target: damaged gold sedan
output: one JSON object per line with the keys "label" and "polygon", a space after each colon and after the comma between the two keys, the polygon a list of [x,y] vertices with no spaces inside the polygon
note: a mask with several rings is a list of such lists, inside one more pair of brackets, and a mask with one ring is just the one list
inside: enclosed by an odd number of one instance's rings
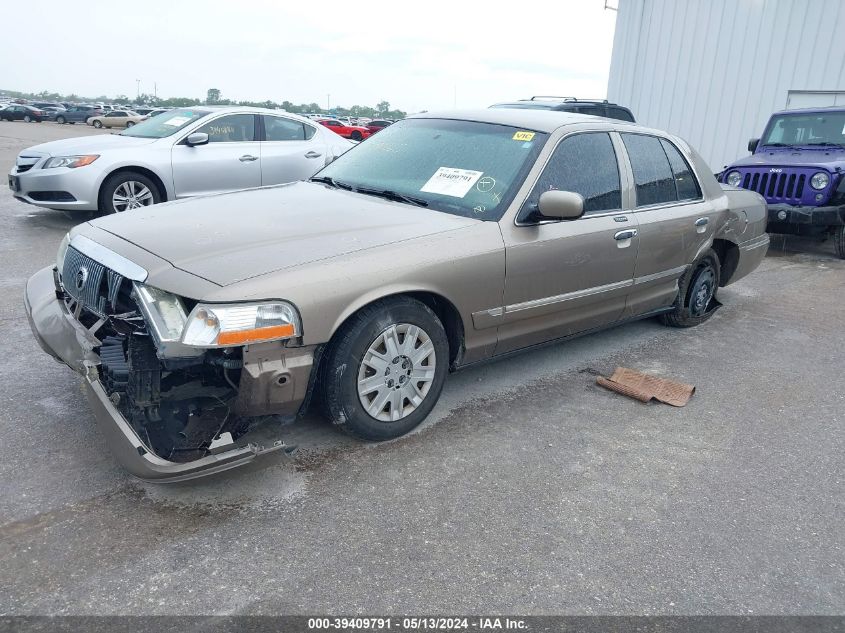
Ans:
{"label": "damaged gold sedan", "polygon": [[555,112],[501,109],[419,115],[391,126],[340,157],[307,182],[173,202],[95,220],[74,228],[61,244],[56,264],[37,272],[26,285],[26,310],[41,348],[81,374],[97,421],[119,461],[133,474],[147,480],[174,481],[229,469],[270,451],[289,449],[280,442],[257,443],[253,431],[270,429],[302,415],[314,399],[335,426],[361,439],[375,441],[398,437],[420,424],[435,405],[448,372],[549,341],[568,338],[634,319],[657,315],[668,325],[687,327],[707,321],[717,306],[716,289],[751,273],[767,252],[766,203],[755,193],[719,185],[699,156],[680,139],[629,123]]}

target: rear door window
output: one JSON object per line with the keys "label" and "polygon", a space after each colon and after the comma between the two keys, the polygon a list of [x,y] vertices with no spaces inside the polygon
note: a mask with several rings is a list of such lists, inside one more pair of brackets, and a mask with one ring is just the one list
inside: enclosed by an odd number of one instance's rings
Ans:
{"label": "rear door window", "polygon": [[660,140],[656,137],[647,135],[623,133],[621,135],[630,159],[635,183],[637,207],[673,202],[677,201],[677,193],[674,176],[667,157]]}
{"label": "rear door window", "polygon": [[298,121],[276,116],[264,116],[265,134],[265,140],[270,141],[298,141],[305,140],[305,128],[304,124]]}
{"label": "rear door window", "polygon": [[670,142],[665,139],[660,139],[661,143],[669,161],[674,176],[678,200],[689,200],[701,198],[701,191],[696,179],[688,163],[675,146]]}

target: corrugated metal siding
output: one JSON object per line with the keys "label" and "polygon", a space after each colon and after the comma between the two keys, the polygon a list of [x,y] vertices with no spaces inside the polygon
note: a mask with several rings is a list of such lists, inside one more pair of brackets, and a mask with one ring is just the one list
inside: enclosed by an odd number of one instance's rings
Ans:
{"label": "corrugated metal siding", "polygon": [[709,163],[714,172],[747,153],[747,139],[760,136],[771,112],[786,108],[789,90],[845,90],[845,0],[619,0],[615,38],[608,85],[608,99],[631,108],[638,122],[674,133],[688,140]]}

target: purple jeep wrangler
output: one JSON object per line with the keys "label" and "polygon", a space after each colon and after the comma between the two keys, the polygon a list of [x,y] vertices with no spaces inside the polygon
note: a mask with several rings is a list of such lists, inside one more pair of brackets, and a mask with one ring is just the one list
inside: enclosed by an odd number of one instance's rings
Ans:
{"label": "purple jeep wrangler", "polygon": [[730,165],[722,174],[720,180],[732,186],[753,190],[764,196],[768,204],[768,233],[831,236],[834,240],[837,255],[845,260],[845,107],[834,107],[782,111],[772,114],[761,139],[750,139],[748,148],[753,154]]}

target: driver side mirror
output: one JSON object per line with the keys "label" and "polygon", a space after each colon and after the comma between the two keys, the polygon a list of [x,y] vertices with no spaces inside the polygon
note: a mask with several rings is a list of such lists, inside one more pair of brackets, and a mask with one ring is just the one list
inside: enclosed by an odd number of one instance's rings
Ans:
{"label": "driver side mirror", "polygon": [[200,132],[196,132],[189,135],[185,140],[186,145],[191,147],[204,145],[209,143],[209,134]]}
{"label": "driver side mirror", "polygon": [[752,153],[754,153],[756,150],[759,144],[760,139],[758,138],[753,138],[749,140],[748,145],[748,151]]}
{"label": "driver side mirror", "polygon": [[530,222],[538,222],[552,220],[571,220],[579,218],[584,214],[584,198],[579,194],[574,192],[555,190],[542,192],[535,207],[525,219]]}

